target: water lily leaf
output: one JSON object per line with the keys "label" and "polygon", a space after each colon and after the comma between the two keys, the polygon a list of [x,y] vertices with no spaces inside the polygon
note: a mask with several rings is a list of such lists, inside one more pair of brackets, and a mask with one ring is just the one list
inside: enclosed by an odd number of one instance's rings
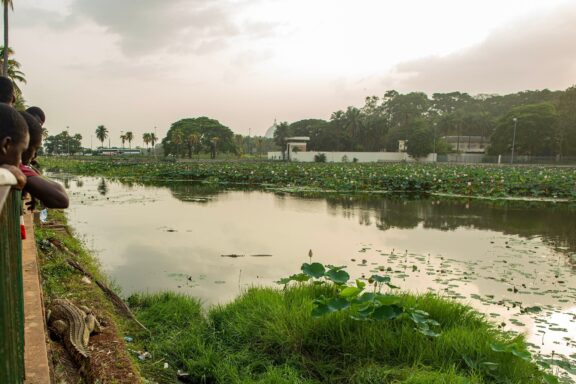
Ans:
{"label": "water lily leaf", "polygon": [[336,270],[332,269],[325,273],[326,278],[327,277],[332,281],[337,284],[345,284],[350,278],[349,274],[345,271],[341,270]]}
{"label": "water lily leaf", "polygon": [[505,344],[495,343],[494,343],[490,345],[491,349],[495,352],[501,352],[501,353],[509,351],[508,350],[509,346]]}
{"label": "water lily leaf", "polygon": [[357,302],[361,303],[372,302],[377,298],[377,295],[375,293],[371,292],[364,292],[357,300]]}
{"label": "water lily leaf", "polygon": [[403,309],[396,305],[383,305],[376,308],[373,313],[372,318],[379,320],[392,320],[398,317],[403,314]]}
{"label": "water lily leaf", "polygon": [[303,282],[308,281],[310,277],[308,275],[301,273],[299,274],[295,274],[291,276],[290,277],[291,280],[299,282]]}
{"label": "water lily leaf", "polygon": [[311,263],[313,264],[304,263],[301,268],[302,272],[306,275],[314,278],[318,278],[323,277],[325,273],[325,269],[323,265],[320,263]]}
{"label": "water lily leaf", "polygon": [[531,306],[533,307],[528,307],[524,308],[524,312],[527,313],[538,313],[542,311],[542,308],[539,306]]}
{"label": "water lily leaf", "polygon": [[377,301],[382,305],[388,305],[397,304],[400,302],[400,298],[396,296],[390,295],[378,295],[377,297]]}
{"label": "water lily leaf", "polygon": [[362,289],[357,287],[346,287],[340,292],[340,296],[344,298],[353,298],[355,297],[362,292]]}
{"label": "water lily leaf", "polygon": [[521,351],[514,349],[511,350],[511,351],[513,355],[514,355],[522,359],[522,360],[529,361],[531,360],[531,355],[529,352],[525,351]]}
{"label": "water lily leaf", "polygon": [[364,289],[366,285],[366,283],[362,281],[357,279],[356,282],[356,284],[357,288],[362,289]]}
{"label": "water lily leaf", "polygon": [[328,303],[328,307],[333,311],[339,311],[347,308],[351,305],[350,304],[346,299],[342,298],[337,298],[330,300]]}
{"label": "water lily leaf", "polygon": [[390,281],[390,277],[388,276],[373,275],[369,278],[376,282],[381,283],[389,283]]}
{"label": "water lily leaf", "polygon": [[313,317],[321,317],[326,315],[332,312],[332,311],[328,305],[324,304],[319,304],[321,305],[318,305],[313,309],[312,314]]}

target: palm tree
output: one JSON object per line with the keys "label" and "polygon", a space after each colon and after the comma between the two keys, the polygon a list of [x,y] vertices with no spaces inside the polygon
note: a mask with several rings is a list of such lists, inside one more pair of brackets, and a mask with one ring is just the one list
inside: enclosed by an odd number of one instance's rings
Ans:
{"label": "palm tree", "polygon": [[132,141],[134,137],[133,138],[133,133],[129,131],[130,132],[126,132],[125,137],[125,138],[129,143],[129,147],[131,150],[131,141]]}
{"label": "palm tree", "polygon": [[192,152],[196,150],[201,138],[200,134],[196,132],[193,132],[188,136],[187,141],[189,148],[189,150],[188,157],[191,158]]}
{"label": "palm tree", "polygon": [[[4,7],[4,47],[9,47],[8,22],[9,6],[13,11],[13,0],[2,0]],[[3,54],[3,58],[2,75],[8,78],[8,54],[9,54],[8,50],[4,50]]]}
{"label": "palm tree", "polygon": [[149,152],[149,148],[148,148],[150,141],[150,133],[144,133],[142,136],[144,144],[146,145],[147,149],[148,153]]}
{"label": "palm tree", "polygon": [[157,138],[154,133],[150,133],[149,136],[149,141],[150,143],[155,156],[156,156],[155,148],[155,144],[158,139]]}
{"label": "palm tree", "polygon": [[122,144],[122,148],[124,148],[125,142],[127,139],[125,134],[122,134],[120,137]]}
{"label": "palm tree", "polygon": [[101,126],[98,126],[95,132],[97,137],[101,142],[102,143],[101,147],[103,147],[103,143],[104,141],[108,136],[108,132],[107,128],[103,125],[99,125]]}
{"label": "palm tree", "polygon": [[176,157],[178,157],[180,150],[180,144],[184,143],[183,142],[183,135],[182,131],[178,130],[177,130],[173,133],[172,137],[172,141],[176,146]]}

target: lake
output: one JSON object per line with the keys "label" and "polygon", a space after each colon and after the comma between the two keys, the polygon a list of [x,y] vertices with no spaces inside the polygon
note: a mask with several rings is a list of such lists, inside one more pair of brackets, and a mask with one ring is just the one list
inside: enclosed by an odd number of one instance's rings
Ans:
{"label": "lake", "polygon": [[151,186],[123,183],[96,178],[70,176],[64,179],[72,200],[68,211],[69,223],[99,259],[105,272],[120,286],[125,295],[139,291],[149,292],[171,290],[192,295],[207,305],[228,302],[248,287],[258,285],[273,286],[277,280],[298,272],[312,250],[312,261],[346,266],[352,278],[368,277],[374,273],[390,275],[394,285],[411,292],[433,291],[473,306],[503,329],[526,333],[531,344],[543,353],[576,357],[576,206],[558,203],[506,202],[373,195],[308,197],[262,191],[222,190],[212,186],[177,183]]}

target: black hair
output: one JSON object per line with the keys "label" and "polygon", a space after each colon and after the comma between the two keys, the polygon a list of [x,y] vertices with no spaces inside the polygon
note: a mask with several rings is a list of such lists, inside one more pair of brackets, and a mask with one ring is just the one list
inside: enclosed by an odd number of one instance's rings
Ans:
{"label": "black hair", "polygon": [[40,123],[36,117],[30,113],[23,111],[19,112],[24,119],[26,123],[28,130],[30,138],[30,142],[29,147],[30,147],[34,144],[38,143],[39,144],[42,140],[42,127]]}
{"label": "black hair", "polygon": [[11,104],[14,100],[14,85],[12,80],[7,77],[1,76],[0,79],[0,103],[7,103]]}
{"label": "black hair", "polygon": [[40,120],[41,124],[44,124],[46,119],[45,114],[42,109],[36,106],[32,106],[25,110],[28,112],[28,113],[36,117]]}
{"label": "black hair", "polygon": [[0,103],[0,142],[6,137],[11,137],[14,142],[19,142],[25,138],[27,133],[27,127],[26,120],[15,109],[8,105]]}

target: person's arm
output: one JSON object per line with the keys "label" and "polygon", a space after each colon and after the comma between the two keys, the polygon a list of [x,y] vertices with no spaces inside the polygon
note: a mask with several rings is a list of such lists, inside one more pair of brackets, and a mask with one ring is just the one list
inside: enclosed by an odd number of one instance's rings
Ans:
{"label": "person's arm", "polygon": [[32,197],[39,200],[48,208],[68,208],[69,204],[69,198],[63,186],[56,182],[40,176],[36,176],[28,178],[25,189]]}
{"label": "person's arm", "polygon": [[27,181],[27,179],[23,172],[17,167],[11,165],[3,164],[0,167],[0,168],[4,169],[11,173],[15,178],[17,183],[14,187],[15,188],[20,190],[23,189]]}

